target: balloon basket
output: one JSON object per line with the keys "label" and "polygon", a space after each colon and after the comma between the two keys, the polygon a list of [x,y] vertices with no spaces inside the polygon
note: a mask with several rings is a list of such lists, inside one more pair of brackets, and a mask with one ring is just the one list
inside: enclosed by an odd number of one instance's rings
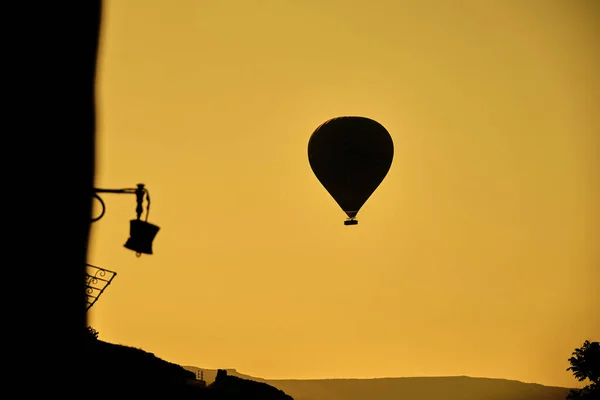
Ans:
{"label": "balloon basket", "polygon": [[348,219],[344,221],[344,225],[357,225],[358,223],[358,221],[354,219],[350,218],[352,219]]}

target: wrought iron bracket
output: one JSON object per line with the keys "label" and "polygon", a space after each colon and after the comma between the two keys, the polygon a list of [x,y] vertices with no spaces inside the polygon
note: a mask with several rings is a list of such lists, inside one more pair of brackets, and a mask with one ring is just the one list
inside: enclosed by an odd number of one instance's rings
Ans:
{"label": "wrought iron bracket", "polygon": [[97,222],[104,216],[106,211],[106,207],[105,203],[99,194],[101,193],[120,194],[135,194],[137,203],[136,209],[137,219],[139,220],[143,212],[143,205],[144,196],[145,194],[147,203],[146,212],[146,220],[148,217],[150,206],[150,198],[149,193],[144,184],[138,184],[136,188],[112,189],[108,189],[94,188],[93,190],[92,197],[98,200],[102,208],[100,215],[98,217],[92,218],[91,222]]}
{"label": "wrought iron bracket", "polygon": [[93,306],[100,296],[109,285],[117,274],[116,272],[98,267],[90,264],[86,264],[86,296],[87,298],[86,311],[90,309]]}

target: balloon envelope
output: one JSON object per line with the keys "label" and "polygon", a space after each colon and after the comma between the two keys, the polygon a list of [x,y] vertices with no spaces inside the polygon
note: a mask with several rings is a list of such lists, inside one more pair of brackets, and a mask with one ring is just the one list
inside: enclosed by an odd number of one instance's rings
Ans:
{"label": "balloon envelope", "polygon": [[310,165],[317,178],[346,214],[350,218],[354,218],[364,204],[381,183],[387,174],[391,166],[394,150],[393,141],[388,131],[379,123],[369,118],[353,116],[345,116],[328,120],[317,128],[311,136],[308,145],[308,156]]}

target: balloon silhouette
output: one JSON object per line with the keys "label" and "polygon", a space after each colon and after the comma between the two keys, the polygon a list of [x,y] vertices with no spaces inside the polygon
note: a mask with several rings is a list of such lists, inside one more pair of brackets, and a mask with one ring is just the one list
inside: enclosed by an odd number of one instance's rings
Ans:
{"label": "balloon silhouette", "polygon": [[394,150],[393,141],[388,131],[379,123],[369,118],[354,116],[344,116],[331,119],[325,122],[316,129],[311,136],[308,145],[308,156],[310,165],[317,178],[349,218],[343,223],[347,225],[355,225],[359,222],[355,218],[361,208],[384,179],[391,166]]}

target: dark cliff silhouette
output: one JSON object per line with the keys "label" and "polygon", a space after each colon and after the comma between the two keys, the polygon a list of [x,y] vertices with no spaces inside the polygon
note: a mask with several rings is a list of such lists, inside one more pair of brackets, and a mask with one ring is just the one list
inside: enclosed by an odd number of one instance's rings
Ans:
{"label": "dark cliff silhouette", "polygon": [[[82,349],[86,324],[84,279],[92,205],[91,192],[93,187],[95,154],[95,81],[100,22],[101,0],[88,0],[79,2],[11,3],[10,15],[17,28],[10,37],[4,64],[9,69],[4,122],[5,130],[4,150],[10,165],[4,173],[5,196],[3,226],[10,237],[4,241],[5,273],[3,279],[8,289],[3,312],[4,342],[15,351],[4,352],[4,364],[10,366],[5,378],[5,391],[12,394],[15,389],[17,396],[76,398],[82,397],[80,387],[86,374]],[[31,373],[23,373],[33,360],[44,365]],[[30,384],[33,375],[36,384]]]}

